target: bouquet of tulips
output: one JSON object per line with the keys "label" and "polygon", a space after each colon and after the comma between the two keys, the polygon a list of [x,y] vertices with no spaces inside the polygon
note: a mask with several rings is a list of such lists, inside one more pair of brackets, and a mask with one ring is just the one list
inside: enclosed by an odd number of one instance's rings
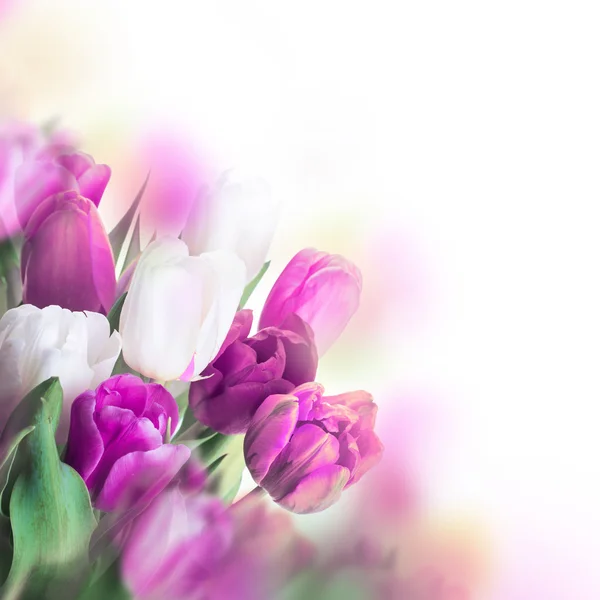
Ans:
{"label": "bouquet of tulips", "polygon": [[[116,227],[108,234],[98,210],[112,170],[71,145],[65,136],[11,121],[0,127],[0,596],[6,598],[262,599],[271,597],[311,562],[310,543],[294,531],[290,513],[320,512],[333,504],[379,460],[383,448],[374,430],[377,406],[366,391],[329,396],[316,380],[318,360],[337,338],[357,308],[361,291],[361,272],[345,258],[312,249],[300,250],[279,275],[257,320],[244,305],[269,266],[267,255],[274,229],[274,208],[266,184],[228,172],[196,199],[181,231],[155,232],[144,248],[140,238],[140,215],[146,183]],[[257,487],[240,499],[239,489],[246,468]],[[163,198],[166,207],[176,198]]]}

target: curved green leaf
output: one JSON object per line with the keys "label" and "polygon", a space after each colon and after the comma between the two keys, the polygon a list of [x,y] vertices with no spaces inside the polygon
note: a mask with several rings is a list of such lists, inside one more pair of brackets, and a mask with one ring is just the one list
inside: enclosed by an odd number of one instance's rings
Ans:
{"label": "curved green leaf", "polygon": [[33,431],[23,439],[18,448],[20,470],[10,498],[10,515],[13,538],[13,560],[7,580],[2,589],[2,598],[46,598],[73,597],[76,587],[86,575],[88,546],[95,522],[87,488],[77,472],[60,461],[55,441],[55,434],[62,407],[62,389],[57,378],[51,378],[38,386],[23,399],[19,407],[32,416]]}

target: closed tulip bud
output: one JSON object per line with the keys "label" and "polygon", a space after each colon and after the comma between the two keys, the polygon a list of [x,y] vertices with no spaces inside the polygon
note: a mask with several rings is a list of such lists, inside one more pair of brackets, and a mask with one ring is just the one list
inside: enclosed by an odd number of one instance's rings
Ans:
{"label": "closed tulip bud", "polygon": [[145,383],[133,375],[125,374],[112,377],[99,385],[96,390],[83,393],[73,403],[65,461],[79,473],[86,484],[95,507],[106,512],[131,509],[135,506],[145,506],[168,485],[190,456],[190,450],[182,445],[164,444],[167,429],[172,431],[177,427],[178,419],[177,404],[172,396],[162,385]]}
{"label": "closed tulip bud", "polygon": [[202,378],[190,386],[189,404],[197,419],[217,431],[227,434],[233,434],[245,432],[254,414],[262,402],[270,395],[291,392],[297,385],[314,380],[317,367],[317,355],[310,329],[297,315],[290,315],[281,328],[269,327],[249,337],[252,320],[252,310],[243,310],[238,312],[225,342],[216,357],[202,373]]}
{"label": "closed tulip bud", "polygon": [[123,355],[125,362],[139,373],[160,381],[169,381],[177,379],[194,380],[216,355],[230,328],[244,287],[245,269],[243,262],[233,253],[223,251],[206,253],[198,257],[190,256],[186,244],[179,239],[165,237],[152,242],[141,255],[131,281],[121,314],[119,330],[123,339]]}
{"label": "closed tulip bud", "polygon": [[111,176],[110,168],[106,165],[97,165],[91,156],[64,145],[54,144],[43,149],[32,159],[24,162],[16,172],[15,187],[15,202],[19,220],[24,230],[29,220],[37,208],[46,198],[62,192],[75,191],[92,202],[97,208]]}
{"label": "closed tulip bud", "polygon": [[64,444],[68,432],[72,401],[81,393],[96,386],[109,377],[121,350],[121,342],[118,332],[111,333],[107,318],[97,313],[74,312],[54,306],[39,309],[31,305],[24,305],[8,311],[0,320],[0,401],[0,430],[2,430],[11,412],[26,394],[49,377],[58,376],[63,390],[63,409],[57,433],[57,441]]}
{"label": "closed tulip bud", "polygon": [[266,259],[274,235],[278,217],[278,208],[266,183],[259,178],[242,176],[237,171],[227,171],[218,182],[215,191],[201,202],[197,202],[183,231],[182,237],[189,246],[191,253],[197,255],[203,252],[218,250],[232,251],[240,257],[246,266],[246,282],[250,281],[258,274]]}
{"label": "closed tulip bud", "polygon": [[115,267],[110,243],[95,205],[89,200],[72,191],[53,196],[44,200],[31,217],[25,231],[25,243],[23,247],[21,269],[24,302],[40,307],[56,305],[75,311],[85,310],[107,314],[115,301],[116,287]]}
{"label": "closed tulip bud", "polygon": [[360,391],[329,397],[323,397],[323,387],[316,383],[307,383],[295,389],[291,394],[273,395],[266,399],[255,414],[244,441],[244,452],[247,465],[254,480],[281,506],[295,513],[310,513],[324,510],[338,500],[342,491],[357,482],[380,459],[383,447],[373,430],[377,408],[369,393]]}
{"label": "closed tulip bud", "polygon": [[292,258],[275,283],[264,306],[258,327],[280,326],[289,315],[294,313],[301,317],[313,330],[319,355],[321,357],[343,331],[352,316],[358,308],[362,286],[362,278],[359,270],[355,265],[340,255],[334,255],[308,248],[299,252]]}

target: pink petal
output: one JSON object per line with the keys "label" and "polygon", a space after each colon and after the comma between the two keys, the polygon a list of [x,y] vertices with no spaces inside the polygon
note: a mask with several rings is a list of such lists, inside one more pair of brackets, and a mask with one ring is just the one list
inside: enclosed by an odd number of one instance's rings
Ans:
{"label": "pink petal", "polygon": [[289,441],[296,426],[298,414],[298,405],[296,397],[292,395],[271,395],[264,401],[255,414],[244,440],[244,453],[247,466],[254,480],[260,484],[273,462]]}
{"label": "pink petal", "polygon": [[87,170],[82,176],[78,177],[79,191],[82,196],[92,201],[96,207],[98,206],[111,176],[111,169],[106,165],[95,165]]}
{"label": "pink petal", "polygon": [[96,501],[96,507],[103,511],[126,510],[134,506],[147,506],[170,482],[190,456],[191,452],[186,446],[166,444],[156,449],[146,452],[133,452],[124,456],[115,462]]}
{"label": "pink petal", "polygon": [[350,474],[347,468],[339,465],[326,465],[312,472],[301,480],[293,491],[282,498],[278,502],[281,506],[295,513],[302,514],[318,512],[326,509],[339,500],[342,491],[346,485]]}
{"label": "pink petal", "polygon": [[337,438],[326,432],[317,425],[307,424],[299,427],[293,434],[289,442],[272,463],[267,474],[261,482],[262,487],[277,501],[292,491],[298,485],[299,481],[312,472],[324,466],[336,463],[339,457],[339,444]]}

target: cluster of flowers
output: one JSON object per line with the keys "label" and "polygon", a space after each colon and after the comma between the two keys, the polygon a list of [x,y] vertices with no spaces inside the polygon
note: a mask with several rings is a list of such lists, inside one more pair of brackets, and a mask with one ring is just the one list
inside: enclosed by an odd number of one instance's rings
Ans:
{"label": "cluster of flowers", "polygon": [[[156,235],[142,250],[139,216],[144,187],[119,224],[108,235],[98,210],[112,171],[53,135],[48,137],[35,128],[12,123],[0,130],[0,287],[0,493],[4,565],[0,565],[6,597],[52,597],[63,597],[66,578],[86,598],[116,574],[135,598],[252,598],[247,580],[260,577],[260,565],[278,561],[269,581],[303,564],[308,549],[279,511],[271,515],[264,504],[264,492],[289,512],[310,513],[328,508],[379,460],[383,448],[373,429],[377,408],[370,394],[362,390],[329,397],[315,380],[319,357],[334,343],[359,305],[362,275],[346,258],[306,248],[291,259],[272,287],[253,334],[253,313],[243,306],[269,265],[265,262],[274,229],[272,203],[265,185],[226,174],[208,195],[198,197],[199,205],[178,235]],[[234,505],[245,464],[258,487]],[[260,552],[246,541],[260,535]],[[75,563],[82,577],[73,577]]]}

